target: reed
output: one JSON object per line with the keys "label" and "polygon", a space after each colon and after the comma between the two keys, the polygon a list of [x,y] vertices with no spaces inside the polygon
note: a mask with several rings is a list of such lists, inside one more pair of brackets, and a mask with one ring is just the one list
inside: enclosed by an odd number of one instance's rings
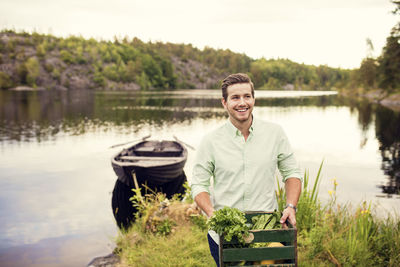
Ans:
{"label": "reed", "polygon": [[318,199],[320,178],[321,179],[322,162],[313,184],[309,185],[309,179],[308,172],[305,173],[304,180],[303,191],[298,204],[297,223],[299,235],[298,239],[299,261],[299,266],[400,266],[400,221],[398,217],[388,214],[388,218],[380,218],[373,212],[372,203],[362,202],[355,207],[349,204],[343,204],[339,203],[336,193],[338,185],[336,178],[332,178],[332,190],[329,190],[330,200],[326,203],[322,204]]}
{"label": "reed", "polygon": [[[297,207],[298,207],[298,211],[296,215],[297,228],[301,229],[305,229],[309,230],[315,226],[316,221],[319,217],[323,209],[320,202],[318,198],[320,181],[321,181],[321,173],[323,165],[323,160],[319,167],[319,169],[311,188],[310,184],[310,178],[308,169],[305,171],[303,179],[303,186],[302,191]],[[276,177],[277,183],[276,195],[278,203],[279,210],[282,211],[286,204],[286,196],[284,186],[280,184],[279,178]]]}
{"label": "reed", "polygon": [[[377,217],[374,212],[372,203],[362,202],[356,207],[339,203],[336,194],[338,184],[336,179],[332,179],[333,183],[332,188],[329,192],[331,199],[326,203],[321,203],[318,198],[323,162],[321,162],[317,175],[311,184],[308,170],[304,174],[303,190],[299,200],[297,216],[299,266],[400,266],[400,219],[396,216],[388,215],[385,219]],[[204,217],[195,216],[190,222],[173,226],[167,237],[163,234],[148,232],[143,225],[143,221],[139,220],[126,232],[122,232],[117,239],[117,247],[116,251],[121,257],[120,267],[133,266],[215,266],[208,247]],[[280,210],[285,206],[285,193],[278,180],[276,194]],[[146,202],[147,209],[152,210],[162,198],[154,196],[155,203]],[[190,202],[190,198],[185,199]]]}

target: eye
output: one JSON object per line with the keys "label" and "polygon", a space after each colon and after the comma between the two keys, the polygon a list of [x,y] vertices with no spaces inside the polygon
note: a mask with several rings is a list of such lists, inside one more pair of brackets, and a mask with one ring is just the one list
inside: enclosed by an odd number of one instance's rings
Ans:
{"label": "eye", "polygon": [[239,98],[238,96],[232,96],[231,99],[235,100]]}

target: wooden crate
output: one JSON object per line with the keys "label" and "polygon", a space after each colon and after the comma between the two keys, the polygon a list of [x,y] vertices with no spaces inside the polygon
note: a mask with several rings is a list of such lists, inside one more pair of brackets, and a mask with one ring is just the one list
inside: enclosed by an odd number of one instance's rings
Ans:
{"label": "wooden crate", "polygon": [[[297,267],[297,229],[290,225],[288,229],[260,230],[254,230],[250,231],[250,236],[246,242],[251,243],[280,242],[285,246],[279,247],[244,248],[231,248],[228,246],[232,245],[239,244],[238,240],[234,238],[229,242],[224,240],[223,236],[220,236],[220,244],[219,259],[220,267],[229,266],[243,266],[239,263],[247,262],[245,266],[293,266]],[[267,213],[269,212],[253,212],[251,213],[246,213],[246,218],[249,223],[252,217],[258,215]],[[281,263],[262,265],[256,263],[261,262],[263,260],[280,260]]]}

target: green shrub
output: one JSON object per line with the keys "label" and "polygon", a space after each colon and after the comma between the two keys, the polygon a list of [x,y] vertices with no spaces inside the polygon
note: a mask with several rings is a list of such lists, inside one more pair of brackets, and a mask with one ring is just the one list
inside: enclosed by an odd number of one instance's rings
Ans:
{"label": "green shrub", "polygon": [[137,81],[138,81],[139,86],[141,87],[141,90],[146,90],[150,88],[151,87],[151,83],[148,77],[145,72],[142,72],[140,76],[139,76]]}
{"label": "green shrub", "polygon": [[43,58],[46,54],[47,50],[46,43],[42,43],[38,45],[37,44],[36,51],[36,55],[41,58]]}
{"label": "green shrub", "polygon": [[40,69],[38,60],[34,57],[30,57],[25,63],[26,69],[27,70],[26,81],[29,86],[36,87],[36,81],[40,74]]}
{"label": "green shrub", "polygon": [[52,73],[52,72],[54,68],[55,67],[51,64],[47,63],[45,64],[44,65],[44,70],[45,68],[46,72],[51,73]]}
{"label": "green shrub", "polygon": [[68,51],[66,50],[61,50],[60,52],[60,56],[63,61],[68,64],[74,64],[76,63],[75,60],[74,56]]}
{"label": "green shrub", "polygon": [[104,67],[103,74],[107,79],[114,81],[119,81],[120,75],[119,77],[118,69],[117,65],[113,63],[114,64],[109,65]]}
{"label": "green shrub", "polygon": [[20,84],[26,84],[27,69],[25,63],[19,63],[21,64],[17,64],[16,69],[18,79]]}
{"label": "green shrub", "polygon": [[7,42],[5,49],[8,53],[12,53],[15,52],[16,42],[13,40],[11,40]]}
{"label": "green shrub", "polygon": [[60,81],[61,75],[61,74],[58,68],[53,68],[52,73],[51,71],[51,76],[58,81]]}
{"label": "green shrub", "polygon": [[105,87],[106,85],[106,80],[101,72],[98,72],[96,71],[93,76],[93,80],[96,85],[100,87]]}
{"label": "green shrub", "polygon": [[6,73],[0,71],[0,89],[7,89],[12,87],[13,85],[13,83],[11,77]]}
{"label": "green shrub", "polygon": [[80,46],[76,48],[76,57],[75,62],[77,62],[79,64],[86,64],[87,62],[86,58],[85,58],[84,54],[83,50],[84,51],[82,46]]}

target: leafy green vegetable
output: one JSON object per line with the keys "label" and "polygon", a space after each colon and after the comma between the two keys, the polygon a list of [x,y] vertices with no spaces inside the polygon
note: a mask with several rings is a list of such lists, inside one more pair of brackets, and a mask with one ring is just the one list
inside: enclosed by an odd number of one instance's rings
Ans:
{"label": "leafy green vegetable", "polygon": [[281,215],[280,212],[275,212],[271,213],[268,213],[259,215],[252,217],[252,221],[253,225],[252,224],[251,230],[265,230],[276,229],[281,228],[280,219]]}
{"label": "leafy green vegetable", "polygon": [[218,234],[222,236],[223,235],[225,240],[229,242],[233,237],[237,238],[240,243],[245,243],[243,236],[247,236],[249,233],[249,228],[246,224],[245,214],[239,210],[235,208],[224,207],[222,209],[215,211],[212,217],[208,220],[207,224],[210,230],[214,230]]}
{"label": "leafy green vegetable", "polygon": [[[281,214],[280,212],[275,212],[271,213],[267,213],[258,215],[252,217],[252,223],[251,230],[266,230],[277,229],[281,228],[280,220]],[[249,245],[249,247],[254,248],[268,247],[271,243],[272,242],[263,242],[259,243],[253,243]]]}
{"label": "leafy green vegetable", "polygon": [[[207,221],[207,225],[209,229],[213,230],[221,236],[223,236],[226,241],[231,241],[233,237],[236,237],[239,243],[245,244],[244,237],[248,236],[250,228],[247,224],[245,213],[235,208],[223,207],[225,208],[215,211],[212,217]],[[281,225],[279,221],[281,216],[281,212],[272,212],[253,216],[251,221],[252,223],[251,230],[267,230],[281,228]]]}

